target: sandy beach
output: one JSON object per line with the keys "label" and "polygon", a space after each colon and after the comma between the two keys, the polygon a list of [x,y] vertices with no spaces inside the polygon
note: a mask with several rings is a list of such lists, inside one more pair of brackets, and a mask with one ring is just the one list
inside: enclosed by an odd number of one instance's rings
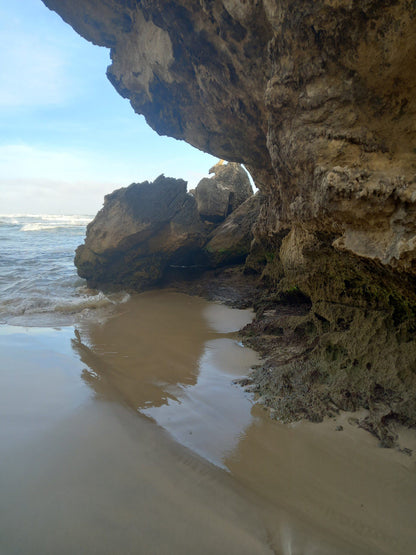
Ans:
{"label": "sandy beach", "polygon": [[[99,553],[211,553],[346,554],[410,554],[416,544],[414,514],[416,507],[416,456],[378,447],[376,439],[350,422],[353,415],[344,414],[321,424],[301,423],[289,426],[273,421],[233,380],[246,374],[257,361],[256,353],[240,345],[236,331],[252,318],[249,311],[239,311],[167,290],[137,295],[115,309],[110,319],[83,318],[74,326],[55,328],[0,326],[1,373],[0,484],[0,554]],[[402,446],[411,449],[416,445],[414,433],[402,432]]]}

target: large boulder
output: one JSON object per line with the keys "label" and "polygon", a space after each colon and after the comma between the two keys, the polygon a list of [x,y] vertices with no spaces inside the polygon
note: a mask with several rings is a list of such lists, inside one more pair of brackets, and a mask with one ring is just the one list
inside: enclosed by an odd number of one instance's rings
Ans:
{"label": "large boulder", "polygon": [[[195,197],[186,191],[186,181],[160,176],[152,183],[146,182],[119,189],[105,197],[104,206],[88,226],[85,243],[77,248],[75,259],[78,274],[87,280],[90,286],[111,289],[123,289],[142,290],[156,285],[173,273],[190,274],[214,267],[243,262],[249,251],[252,238],[252,226],[259,212],[259,196],[253,196],[246,172],[236,164],[214,167],[220,179],[207,179],[209,186],[206,190],[209,196],[215,198],[217,189],[225,190],[227,197],[227,212],[234,206],[240,205],[219,227],[213,222],[204,222],[199,214]],[[244,203],[240,204],[249,192],[251,196]]]}
{"label": "large boulder", "polygon": [[249,252],[253,238],[253,226],[259,214],[261,197],[259,193],[253,195],[242,204],[220,225],[211,233],[209,240],[205,247],[211,265],[216,267],[225,265],[241,263],[244,262]]}
{"label": "large boulder", "polygon": [[87,279],[89,285],[116,288],[125,287],[139,290],[154,284],[161,280],[166,269],[171,265],[184,265],[190,263],[200,250],[206,239],[207,231],[198,214],[195,200],[186,190],[186,182],[179,179],[167,178],[161,175],[152,183],[146,182],[119,189],[105,197],[104,206],[89,225],[85,242],[76,251],[75,262],[80,276]]}
{"label": "large boulder", "polygon": [[246,171],[239,164],[235,163],[223,164],[220,162],[210,169],[210,173],[214,173],[213,178],[203,178],[195,189],[194,194],[197,204],[198,211],[203,219],[209,221],[218,223],[222,221],[232,212],[253,194],[252,188]]}

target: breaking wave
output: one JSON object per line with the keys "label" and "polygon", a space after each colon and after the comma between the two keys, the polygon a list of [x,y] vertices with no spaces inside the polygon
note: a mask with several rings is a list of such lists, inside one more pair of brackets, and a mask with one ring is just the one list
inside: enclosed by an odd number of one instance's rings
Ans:
{"label": "breaking wave", "polygon": [[84,215],[54,215],[24,214],[0,214],[0,226],[18,226],[20,231],[26,232],[35,231],[49,231],[54,229],[83,228],[92,220],[92,216]]}
{"label": "breaking wave", "polygon": [[73,261],[75,250],[84,240],[86,226],[93,217],[82,215],[46,215],[2,214],[0,218],[0,323],[30,324],[34,322],[44,325],[72,323],[77,317],[105,311],[125,301],[130,297],[125,293],[107,294],[87,288],[85,280],[78,277]]}

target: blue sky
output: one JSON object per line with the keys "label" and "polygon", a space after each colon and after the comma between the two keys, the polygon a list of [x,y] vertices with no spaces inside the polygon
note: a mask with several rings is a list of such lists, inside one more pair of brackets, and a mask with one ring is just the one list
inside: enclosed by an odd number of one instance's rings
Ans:
{"label": "blue sky", "polygon": [[109,50],[90,44],[78,35],[53,12],[49,11],[40,0],[0,0],[0,213],[70,213],[93,214],[101,207],[104,194],[131,183],[154,179],[162,173],[187,180],[192,189],[217,160],[181,141],[159,136],[146,123],[143,117],[134,113],[128,101],[119,96],[105,76],[106,68],[110,64]]}

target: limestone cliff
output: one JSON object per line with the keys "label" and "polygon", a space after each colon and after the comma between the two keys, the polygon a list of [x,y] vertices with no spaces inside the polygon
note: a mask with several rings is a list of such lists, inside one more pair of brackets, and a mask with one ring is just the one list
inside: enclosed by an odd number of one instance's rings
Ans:
{"label": "limestone cliff", "polygon": [[258,228],[258,235],[276,233],[283,229],[294,228],[296,234],[302,236],[301,230],[330,233],[333,247],[413,273],[416,246],[414,217],[416,197],[415,126],[416,96],[416,5],[408,0],[366,0],[360,3],[349,0],[313,0],[251,1],[221,0],[189,2],[178,0],[168,3],[156,0],[129,1],[113,0],[44,0],[45,4],[56,11],[89,41],[111,48],[112,65],[108,69],[108,76],[116,88],[148,122],[156,131],[182,139],[207,152],[248,165],[257,184],[268,196]]}
{"label": "limestone cliff", "polygon": [[[201,0],[193,2],[182,0],[43,0],[88,40],[111,49],[112,62],[107,75],[116,88],[157,132],[181,139],[222,158],[246,164],[262,194],[262,209],[256,225],[256,242],[247,265],[252,269],[263,269],[263,277],[280,300],[290,291],[299,291],[311,302],[310,323],[314,342],[307,348],[326,361],[330,377],[345,372],[344,390],[357,384],[359,403],[368,406],[385,398],[387,390],[416,391],[413,345],[416,322],[415,272],[416,268],[416,3],[408,0]],[[404,421],[416,424],[416,408],[400,398],[389,408]],[[376,355],[383,344],[389,356]],[[373,326],[366,317],[380,316]],[[372,387],[363,384],[371,373]]]}

